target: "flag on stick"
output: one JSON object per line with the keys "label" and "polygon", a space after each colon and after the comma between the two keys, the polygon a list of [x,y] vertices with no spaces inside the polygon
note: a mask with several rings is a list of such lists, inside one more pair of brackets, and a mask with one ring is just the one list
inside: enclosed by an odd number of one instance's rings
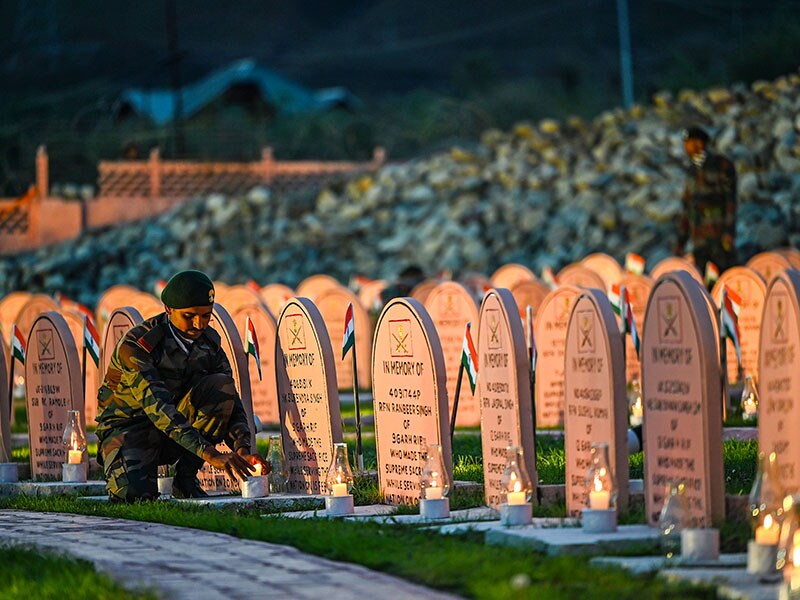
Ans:
{"label": "flag on stick", "polygon": [[721,306],[721,322],[724,337],[730,339],[734,346],[739,367],[741,367],[740,331],[738,324],[738,317],[741,305],[741,298],[731,289],[727,285],[723,286]]}
{"label": "flag on stick", "polygon": [[625,265],[625,270],[636,275],[641,275],[644,273],[645,265],[645,259],[641,256],[632,252],[626,254]]}
{"label": "flag on stick", "polygon": [[547,286],[552,289],[556,288],[558,285],[557,277],[555,275],[551,267],[547,266],[543,268],[542,275],[542,279]]}
{"label": "flag on stick", "polygon": [[466,325],[464,341],[463,340],[461,362],[465,370],[470,383],[471,390],[474,395],[477,381],[477,353],[471,337],[471,324],[469,321]]}
{"label": "flag on stick", "polygon": [[100,352],[100,337],[96,329],[92,320],[88,316],[84,315],[84,330],[83,335],[84,346],[86,350],[91,356],[97,367],[99,368]]}
{"label": "flag on stick", "polygon": [[704,282],[706,287],[710,289],[719,278],[720,274],[718,267],[712,262],[708,261],[705,267]]}
{"label": "flag on stick", "polygon": [[611,304],[612,308],[617,315],[621,315],[620,294],[620,285],[616,283],[612,284],[611,288],[608,293],[608,297]]}
{"label": "flag on stick", "polygon": [[26,356],[26,342],[19,328],[15,323],[12,327],[11,344],[12,342],[12,357],[20,361],[20,363],[24,365]]}
{"label": "flag on stick", "polygon": [[531,374],[535,372],[537,357],[537,350],[535,338],[534,325],[533,309],[531,305],[526,305],[526,316],[525,320],[526,326],[526,344],[528,349],[531,362],[530,369],[531,367]]}
{"label": "flag on stick", "polygon": [[630,302],[628,290],[622,286],[620,296],[622,323],[623,334],[630,334],[638,359],[640,357],[640,340],[634,318],[632,306]]}
{"label": "flag on stick", "polygon": [[342,352],[342,361],[344,359],[350,349],[354,346],[355,340],[355,333],[354,320],[353,305],[351,302],[347,308],[345,318]]}
{"label": "flag on stick", "polygon": [[251,354],[254,358],[256,363],[260,382],[262,379],[262,374],[260,362],[260,354],[259,350],[258,339],[255,328],[252,321],[248,315],[246,318],[246,354]]}

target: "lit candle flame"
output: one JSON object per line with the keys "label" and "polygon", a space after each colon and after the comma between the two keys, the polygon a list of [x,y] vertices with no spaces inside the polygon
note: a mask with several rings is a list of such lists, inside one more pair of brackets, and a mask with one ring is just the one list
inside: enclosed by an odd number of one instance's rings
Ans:
{"label": "lit candle flame", "polygon": [[773,518],[771,514],[767,514],[764,519],[764,529],[768,529],[772,528],[773,524]]}
{"label": "lit candle flame", "polygon": [[515,481],[513,491],[515,492],[519,492],[522,490],[521,485],[522,484],[518,481]]}
{"label": "lit candle flame", "polygon": [[602,491],[603,487],[603,483],[601,479],[599,477],[595,477],[594,482],[594,487],[595,491]]}

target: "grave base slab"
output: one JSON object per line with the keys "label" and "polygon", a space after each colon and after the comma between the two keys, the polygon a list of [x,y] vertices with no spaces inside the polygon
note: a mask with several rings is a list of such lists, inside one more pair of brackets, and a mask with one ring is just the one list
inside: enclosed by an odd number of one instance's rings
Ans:
{"label": "grave base slab", "polygon": [[585,531],[581,528],[540,528],[532,527],[506,528],[499,524],[494,528],[486,530],[485,539],[487,544],[529,548],[543,552],[550,556],[573,555],[595,555],[607,553],[610,549],[630,548],[634,549],[643,545],[652,545],[659,541],[659,530],[643,525],[630,525],[618,527],[617,532],[592,534]]}
{"label": "grave base slab", "polygon": [[[321,508],[324,504],[324,497],[319,495],[277,494],[259,498],[243,498],[238,495],[226,495],[213,495],[206,498],[179,499],[171,498],[164,498],[156,501],[161,502],[169,502],[187,505],[201,506],[220,509],[248,507],[255,507],[278,511],[294,511],[301,507],[315,506]],[[82,500],[102,502],[108,501],[107,496],[94,495],[81,498]]]}
{"label": "grave base slab", "polygon": [[0,483],[0,497],[25,496],[43,497],[62,496],[91,496],[106,493],[106,481],[95,480],[81,483],[66,483],[61,481],[45,482],[39,482],[23,481],[11,483]]}

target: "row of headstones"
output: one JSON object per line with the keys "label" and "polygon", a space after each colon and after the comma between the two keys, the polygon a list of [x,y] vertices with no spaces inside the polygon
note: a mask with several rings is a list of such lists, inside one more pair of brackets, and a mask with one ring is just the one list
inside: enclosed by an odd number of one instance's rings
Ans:
{"label": "row of headstones", "polygon": [[[721,516],[724,504],[722,483],[721,402],[723,380],[720,375],[715,310],[701,284],[680,271],[656,282],[647,306],[645,322],[657,324],[644,330],[642,360],[647,510],[651,523],[658,515],[667,481],[684,480],[696,524],[708,523]],[[396,299],[381,312],[373,341],[373,390],[379,478],[387,503],[415,504],[419,497],[420,450],[427,443],[440,443],[448,471],[452,474],[444,353],[429,311],[412,299]],[[581,290],[571,307],[565,334],[564,378],[567,508],[573,513],[585,505],[584,475],[592,442],[609,442],[611,462],[616,471],[621,508],[625,506],[627,472],[625,382],[621,339],[608,299],[601,290]],[[343,439],[331,339],[317,307],[302,297],[288,302],[277,323],[276,370],[281,430],[289,471],[289,491],[325,493],[324,474],[333,444]],[[500,502],[500,482],[508,446],[523,446],[532,481],[537,481],[528,353],[518,307],[509,291],[492,289],[485,295],[478,320],[479,401],[487,504],[495,506]],[[30,384],[28,398],[33,477],[56,476],[64,455],[61,436],[68,408],[81,410],[82,394],[76,345],[63,317],[52,311],[39,316],[32,328],[25,371]],[[761,447],[780,449],[788,489],[795,489],[795,447],[786,432],[798,417],[792,399],[797,361],[800,273],[786,270],[771,282],[765,305],[761,350],[763,402],[759,422]],[[247,362],[237,328],[223,307],[215,306],[215,319],[236,374],[236,380],[248,413],[252,415]],[[115,310],[106,338],[116,338],[139,317],[128,309]],[[236,484],[210,472],[206,486],[230,489]],[[130,319],[117,326],[116,316]]]}

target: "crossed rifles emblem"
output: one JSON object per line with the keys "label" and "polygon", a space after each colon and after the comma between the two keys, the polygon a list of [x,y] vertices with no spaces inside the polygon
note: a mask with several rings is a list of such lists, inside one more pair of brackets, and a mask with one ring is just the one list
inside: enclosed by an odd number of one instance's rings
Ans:
{"label": "crossed rifles emblem", "polygon": [[490,333],[489,348],[497,348],[500,346],[499,331],[500,322],[496,315],[497,314],[492,313],[488,321]]}
{"label": "crossed rifles emblem", "polygon": [[774,336],[773,336],[775,340],[783,340],[785,337],[784,325],[785,315],[785,309],[783,301],[779,298],[776,303],[777,304],[776,309],[776,318]]}
{"label": "crossed rifles emblem", "polygon": [[584,316],[581,320],[580,325],[580,347],[582,348],[588,345],[591,351],[593,344],[591,338],[592,328],[592,324],[590,319],[588,316]]}
{"label": "crossed rifles emblem", "polygon": [[289,328],[289,333],[291,337],[289,345],[290,348],[301,348],[305,346],[303,334],[303,329],[298,318],[291,319],[291,324]]}
{"label": "crossed rifles emblem", "polygon": [[662,337],[666,338],[670,336],[678,337],[679,335],[676,325],[676,322],[678,318],[678,313],[674,311],[674,305],[671,303],[667,303],[665,314],[661,315],[664,321],[665,327]]}
{"label": "crossed rifles emblem", "polygon": [[55,358],[53,343],[53,334],[51,330],[43,330],[38,332],[39,352],[39,360],[47,360]]}
{"label": "crossed rifles emblem", "polygon": [[407,343],[409,337],[409,333],[405,332],[403,326],[400,324],[392,335],[395,343],[395,349],[394,354],[399,354],[406,355],[410,354]]}

